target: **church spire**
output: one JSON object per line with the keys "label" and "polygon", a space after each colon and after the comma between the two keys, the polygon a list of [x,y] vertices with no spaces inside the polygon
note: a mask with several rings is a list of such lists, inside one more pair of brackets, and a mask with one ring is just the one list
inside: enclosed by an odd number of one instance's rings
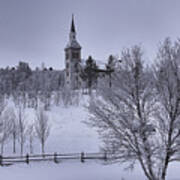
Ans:
{"label": "church spire", "polygon": [[81,47],[77,41],[76,38],[76,32],[74,20],[74,15],[72,15],[72,19],[71,24],[69,35],[69,41],[65,49],[71,48],[80,49],[81,49]]}
{"label": "church spire", "polygon": [[71,28],[71,32],[75,33],[76,32],[74,22],[74,15],[72,13],[72,19]]}
{"label": "church spire", "polygon": [[76,32],[74,22],[74,15],[72,15],[72,21],[71,26],[70,33],[69,37],[71,42],[76,40]]}

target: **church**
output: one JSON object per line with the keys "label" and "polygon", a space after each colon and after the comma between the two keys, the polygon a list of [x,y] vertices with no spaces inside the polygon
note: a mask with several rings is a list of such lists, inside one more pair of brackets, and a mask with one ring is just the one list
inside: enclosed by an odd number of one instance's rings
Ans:
{"label": "church", "polygon": [[82,67],[81,64],[82,63],[81,56],[81,47],[76,38],[76,32],[74,20],[74,16],[72,16],[72,20],[71,25],[69,36],[69,40],[64,50],[65,50],[65,85],[70,88],[73,89],[79,89],[82,85],[82,80],[80,76],[80,71]]}
{"label": "church", "polygon": [[[71,89],[90,88],[97,86],[98,77],[99,78],[106,76],[104,75],[109,75],[111,81],[111,73],[112,73],[115,66],[114,65],[114,59],[112,55],[109,56],[108,62],[107,64],[103,63],[103,67],[102,68],[102,64],[97,66],[96,61],[92,59],[91,55],[86,61],[81,58],[81,50],[82,48],[78,42],[76,38],[76,30],[74,20],[74,16],[72,16],[72,20],[69,35],[69,40],[64,50],[65,50],[65,76],[64,74],[65,80],[65,85],[66,87]],[[86,79],[83,78],[87,75]],[[87,64],[89,65],[87,69]],[[110,87],[111,86],[111,82],[110,83]]]}

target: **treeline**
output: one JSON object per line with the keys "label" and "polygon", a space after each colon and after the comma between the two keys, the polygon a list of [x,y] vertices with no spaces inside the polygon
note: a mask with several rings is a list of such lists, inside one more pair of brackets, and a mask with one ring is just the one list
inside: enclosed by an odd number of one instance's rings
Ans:
{"label": "treeline", "polygon": [[[50,105],[50,101],[54,92],[59,92],[64,86],[64,75],[63,71],[57,70],[53,70],[52,68],[46,69],[48,68],[40,69],[36,68],[36,70],[32,70],[29,66],[28,63],[23,62],[19,62],[18,66],[15,68],[9,68],[9,67],[0,69],[0,92],[1,98],[5,96],[7,98],[12,97],[15,104],[19,104],[19,102],[23,102],[23,107],[27,107],[37,108],[39,99],[42,103],[46,104],[45,105],[45,109],[46,108]],[[59,103],[58,98],[56,98],[56,103]]]}
{"label": "treeline", "polygon": [[[74,90],[78,90],[74,87],[73,92],[65,87],[65,78],[63,70],[55,70],[52,68],[37,68],[33,71],[27,62],[19,62],[19,64],[15,67],[0,68],[0,101],[5,98],[7,99],[12,98],[15,105],[22,103],[25,109],[26,107],[38,109],[37,108],[40,103],[44,104],[45,110],[48,110],[52,104],[58,105],[61,104],[67,105],[70,104],[75,104],[79,103],[79,92]],[[82,83],[81,87],[77,87],[84,92],[91,94],[92,89],[97,89],[98,82],[105,78],[110,78],[112,70],[114,71],[115,67],[115,64],[117,64],[117,59],[112,56],[110,56],[104,69],[99,68],[94,59],[90,55],[85,62],[80,68],[77,65],[77,70],[80,71],[80,77],[83,83]]]}
{"label": "treeline", "polygon": [[[33,71],[30,67],[27,62],[19,62],[19,64],[15,67],[0,68],[0,100],[4,98],[12,98],[15,105],[22,103],[25,109],[27,107],[37,109],[39,103],[43,103],[46,111],[52,104],[59,105],[61,102],[65,105],[71,104],[78,103],[79,95],[77,91],[71,91],[65,87],[65,78],[63,70],[55,70],[52,68],[37,68]],[[80,69],[80,78],[82,79],[83,83],[82,87],[78,87],[78,89],[82,89],[85,93],[84,89],[89,90],[89,93],[93,87],[93,89],[97,87],[97,81],[99,73],[97,71],[98,67],[95,60],[90,56],[89,56],[84,65]],[[72,90],[78,90],[76,88]],[[78,70],[78,65],[77,68]]]}

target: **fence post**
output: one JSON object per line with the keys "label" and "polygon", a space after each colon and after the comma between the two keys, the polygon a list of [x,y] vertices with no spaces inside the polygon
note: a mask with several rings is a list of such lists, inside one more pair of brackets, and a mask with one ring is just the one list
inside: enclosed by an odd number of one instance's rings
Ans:
{"label": "fence post", "polygon": [[3,157],[4,156],[0,155],[0,165],[3,166]]}
{"label": "fence post", "polygon": [[105,150],[104,155],[104,161],[107,161],[107,152]]}
{"label": "fence post", "polygon": [[54,162],[57,163],[58,163],[57,158],[57,153],[55,151],[54,156]]}
{"label": "fence post", "polygon": [[85,162],[84,157],[84,152],[82,152],[81,155],[81,162],[84,163]]}
{"label": "fence post", "polygon": [[27,154],[26,157],[26,163],[29,164],[29,154]]}

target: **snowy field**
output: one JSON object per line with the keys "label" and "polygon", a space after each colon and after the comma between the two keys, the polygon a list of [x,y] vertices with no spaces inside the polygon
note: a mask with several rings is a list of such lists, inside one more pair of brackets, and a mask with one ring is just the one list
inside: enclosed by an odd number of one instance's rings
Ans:
{"label": "snowy field", "polygon": [[[55,164],[52,162],[46,163],[48,162],[45,162],[41,163],[35,163],[27,165],[25,164],[16,165],[9,167],[4,167],[0,168],[0,179],[5,180],[61,180],[146,180],[142,172],[139,168],[135,168],[133,172],[129,171],[124,171],[123,167],[117,164],[109,165],[104,165],[97,162],[84,162],[86,163],[75,162],[69,163],[71,162],[64,162],[59,164]],[[179,169],[178,165],[177,165],[173,167],[172,167],[167,179],[170,180],[180,180]]]}
{"label": "snowy field", "polygon": [[[18,164],[7,167],[0,167],[0,180],[50,180],[48,179],[55,180],[144,180],[146,179],[141,169],[137,167],[132,171],[125,171],[124,168],[126,167],[119,164],[107,165],[103,165],[103,162],[97,161],[98,162],[86,161],[85,163],[81,163],[77,161],[70,161],[57,164],[50,162],[30,163],[29,165],[23,164]],[[48,153],[59,152],[57,153],[85,152],[98,152],[101,142],[95,130],[89,127],[81,121],[85,121],[88,117],[88,113],[86,109],[81,105],[80,106],[67,108],[63,107],[53,107],[48,114],[50,119],[51,125],[51,132],[46,144],[46,152]],[[180,163],[175,163],[177,164],[173,164],[168,173],[168,180],[180,180]],[[27,115],[27,119],[30,124],[34,119],[32,110],[28,110]],[[34,153],[40,153],[40,145],[37,140],[34,143]],[[7,144],[4,151],[6,155],[11,154],[12,149],[11,144]],[[25,153],[29,152],[27,143],[25,147],[26,151]],[[19,150],[17,154],[19,156]]]}
{"label": "snowy field", "polygon": [[1,168],[0,173],[0,177],[1,179],[12,180],[16,179],[19,180],[50,180],[48,179],[55,180],[121,180],[123,176],[125,179],[132,180],[136,180],[145,179],[143,178],[144,176],[140,173],[135,173],[137,174],[133,176],[131,172],[123,172],[122,168],[120,168],[116,165],[104,166],[95,162],[82,164],[82,163],[75,162],[73,163],[67,163],[57,164],[57,165],[53,163],[42,163],[26,165],[20,165],[12,167],[7,167],[2,170]]}

